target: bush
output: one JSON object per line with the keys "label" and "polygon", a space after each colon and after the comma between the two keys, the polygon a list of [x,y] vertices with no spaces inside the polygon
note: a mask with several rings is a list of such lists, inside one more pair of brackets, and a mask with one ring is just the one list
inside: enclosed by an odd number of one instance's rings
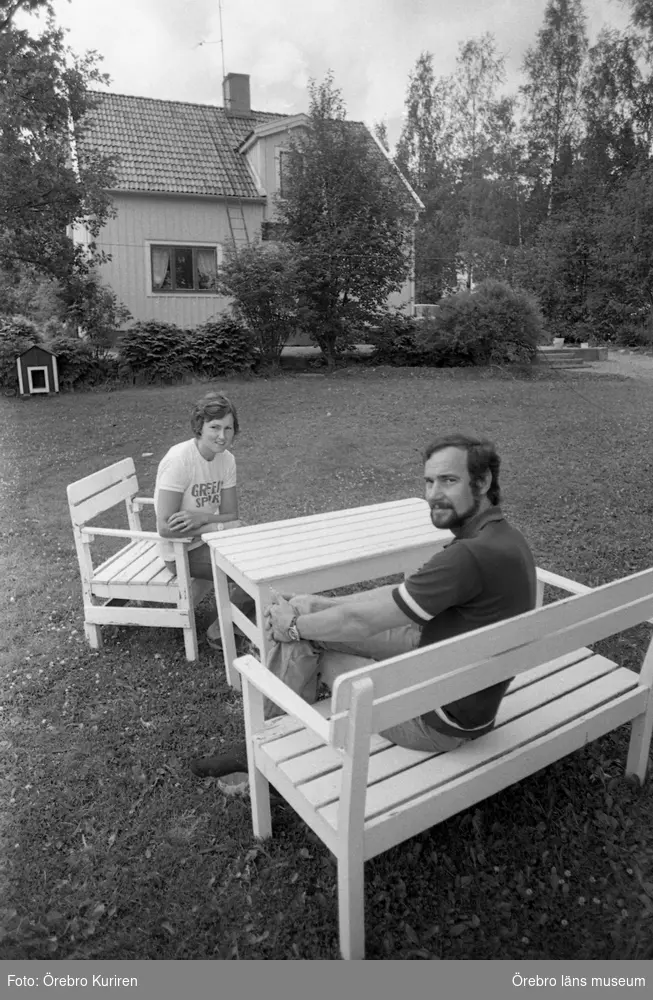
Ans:
{"label": "bush", "polygon": [[118,299],[114,291],[109,287],[102,284],[97,274],[92,272],[70,280],[60,293],[60,297],[64,306],[67,321],[82,328],[85,335],[96,349],[96,353],[101,354],[115,343],[118,330],[131,319],[131,312]]}
{"label": "bush", "polygon": [[195,374],[211,378],[216,378],[251,370],[255,363],[256,358],[252,334],[232,316],[225,315],[204,324],[188,332],[187,339],[186,358]]}
{"label": "bush", "polygon": [[532,362],[536,355],[537,345],[546,339],[542,316],[535,299],[528,293],[498,281],[487,281],[480,284],[472,291],[463,291],[441,300],[437,317],[422,324],[417,338],[429,354],[431,365],[479,365]]}
{"label": "bush", "polygon": [[233,309],[236,316],[251,330],[263,361],[274,366],[278,366],[283,348],[298,326],[298,299],[301,292],[296,251],[288,245],[280,242],[255,243],[238,249],[227,247],[225,258],[221,272],[221,290],[233,298]]}
{"label": "bush", "polygon": [[411,317],[407,317],[400,314],[386,314],[378,325],[369,331],[366,338],[367,342],[375,346],[375,351],[372,357],[373,364],[384,364],[398,366],[418,366],[430,364],[427,352],[419,339],[419,330],[420,322]]}
{"label": "bush", "polygon": [[34,344],[41,344],[43,339],[35,323],[26,317],[19,315],[12,316],[0,316],[0,387],[12,389],[17,387],[17,373],[16,358]]}
{"label": "bush", "polygon": [[99,357],[92,344],[79,338],[65,335],[54,338],[48,346],[56,354],[60,386],[65,389],[85,388],[118,378],[118,365],[114,358],[107,357]]}
{"label": "bush", "polygon": [[626,323],[617,330],[616,337],[616,342],[619,346],[626,347],[638,347],[653,348],[653,329],[649,326],[645,326],[640,324]]}
{"label": "bush", "polygon": [[188,333],[175,325],[155,320],[137,323],[126,332],[119,344],[119,355],[120,369],[125,375],[133,377],[138,376],[147,382],[166,381],[176,381],[191,371],[191,364],[187,357],[188,345]]}

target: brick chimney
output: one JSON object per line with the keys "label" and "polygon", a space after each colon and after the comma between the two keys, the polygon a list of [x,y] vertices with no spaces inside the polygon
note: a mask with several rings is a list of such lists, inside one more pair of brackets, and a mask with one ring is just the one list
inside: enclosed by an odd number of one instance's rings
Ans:
{"label": "brick chimney", "polygon": [[251,115],[250,96],[250,78],[248,74],[228,73],[223,81],[223,96],[224,106],[227,112],[235,115],[247,117]]}

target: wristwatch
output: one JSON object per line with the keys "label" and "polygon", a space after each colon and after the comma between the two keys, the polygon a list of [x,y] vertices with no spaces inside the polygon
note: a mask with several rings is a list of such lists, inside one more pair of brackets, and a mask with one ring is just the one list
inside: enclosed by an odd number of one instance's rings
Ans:
{"label": "wristwatch", "polygon": [[287,630],[291,641],[297,642],[301,639],[296,623],[299,616],[296,612]]}

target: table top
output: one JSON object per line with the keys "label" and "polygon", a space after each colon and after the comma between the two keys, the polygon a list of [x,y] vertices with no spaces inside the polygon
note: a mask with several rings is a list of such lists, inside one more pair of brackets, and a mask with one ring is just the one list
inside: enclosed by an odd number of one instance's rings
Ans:
{"label": "table top", "polygon": [[341,565],[395,552],[424,551],[430,547],[434,552],[453,537],[450,532],[435,528],[431,522],[429,506],[425,498],[409,498],[401,500],[266,523],[205,535],[204,539],[212,549],[218,565],[227,563],[239,570],[252,581],[262,582],[290,576],[315,569]]}

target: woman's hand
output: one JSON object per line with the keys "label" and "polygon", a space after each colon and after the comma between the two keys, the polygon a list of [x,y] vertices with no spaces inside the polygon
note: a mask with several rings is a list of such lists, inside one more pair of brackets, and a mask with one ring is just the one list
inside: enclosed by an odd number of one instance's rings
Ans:
{"label": "woman's hand", "polygon": [[167,523],[170,530],[176,533],[183,534],[191,530],[194,530],[206,524],[210,515],[204,512],[198,511],[180,510],[170,516]]}

